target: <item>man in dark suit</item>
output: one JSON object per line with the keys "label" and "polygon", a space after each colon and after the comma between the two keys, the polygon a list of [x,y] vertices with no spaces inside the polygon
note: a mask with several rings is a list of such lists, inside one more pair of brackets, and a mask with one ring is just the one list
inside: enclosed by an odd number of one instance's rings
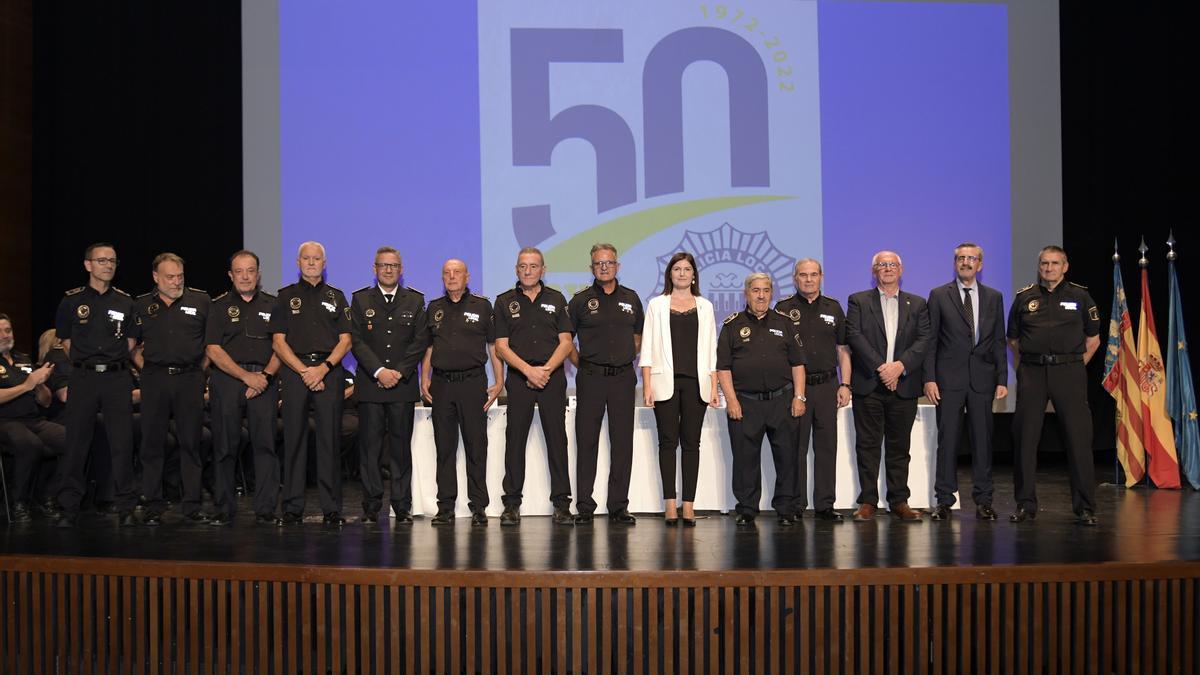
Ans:
{"label": "man in dark suit", "polygon": [[992,400],[1007,396],[1007,359],[1005,347],[1004,303],[1002,293],[978,282],[976,277],[983,265],[983,249],[972,243],[962,243],[954,251],[955,281],[932,289],[928,302],[932,338],[923,367],[925,396],[938,408],[938,444],[935,486],[936,505],[930,516],[935,521],[949,520],[957,489],[956,452],[962,432],[963,410],[965,406],[973,448],[973,500],[976,505],[976,517],[981,520],[997,520],[992,505],[993,487],[992,472]]}
{"label": "man in dark suit", "polygon": [[872,269],[877,288],[850,295],[846,324],[847,341],[852,351],[852,389],[858,475],[860,488],[854,520],[860,522],[872,520],[876,512],[881,443],[885,445],[887,498],[890,512],[903,521],[919,521],[922,516],[908,506],[909,490],[907,483],[910,454],[910,436],[922,387],[921,370],[931,337],[927,304],[921,297],[899,290],[903,267],[898,253],[882,250],[872,258]]}

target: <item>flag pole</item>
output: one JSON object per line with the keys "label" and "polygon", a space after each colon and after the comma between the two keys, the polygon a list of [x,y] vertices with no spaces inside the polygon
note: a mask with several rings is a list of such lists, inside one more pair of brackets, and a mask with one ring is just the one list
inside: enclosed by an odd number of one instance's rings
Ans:
{"label": "flag pole", "polygon": [[[1124,480],[1122,474],[1119,458],[1120,453],[1119,450],[1114,452],[1114,484],[1118,486],[1124,485]],[[1119,266],[1120,261],[1119,246],[1119,239],[1114,236],[1114,251],[1111,259],[1115,266]],[[1114,444],[1115,446],[1118,442],[1114,434]]]}
{"label": "flag pole", "polygon": [[[1149,264],[1149,259],[1145,256],[1149,249],[1144,240],[1144,235],[1142,235],[1138,250],[1141,256],[1138,261],[1139,268],[1146,270]],[[1146,464],[1144,465],[1146,469],[1143,473],[1142,479],[1138,482],[1138,487],[1151,487],[1149,464],[1151,460],[1148,452],[1145,460]],[[1141,285],[1145,285],[1144,278]],[[1145,297],[1143,294],[1143,302]],[[1140,310],[1144,313],[1144,309]]]}

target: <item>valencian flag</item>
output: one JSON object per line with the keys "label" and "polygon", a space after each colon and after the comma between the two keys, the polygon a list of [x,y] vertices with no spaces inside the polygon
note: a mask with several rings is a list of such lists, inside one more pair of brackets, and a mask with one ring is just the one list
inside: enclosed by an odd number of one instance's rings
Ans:
{"label": "valencian flag", "polygon": [[1186,340],[1178,281],[1172,251],[1168,257],[1170,296],[1167,368],[1167,412],[1174,419],[1175,427],[1174,439],[1184,475],[1194,490],[1200,490],[1200,431],[1198,427],[1197,410]]}
{"label": "valencian flag", "polygon": [[1114,294],[1109,326],[1103,385],[1116,402],[1116,421],[1117,457],[1124,471],[1126,487],[1131,487],[1141,481],[1145,472],[1144,447],[1142,443],[1141,410],[1141,391],[1137,382],[1138,374],[1136,348],[1118,256],[1114,255]]}
{"label": "valencian flag", "polygon": [[1179,468],[1171,423],[1167,415],[1165,370],[1155,327],[1148,283],[1148,271],[1143,264],[1141,272],[1142,293],[1138,334],[1138,352],[1139,384],[1141,389],[1142,429],[1142,440],[1146,449],[1149,477],[1158,488],[1180,488]]}

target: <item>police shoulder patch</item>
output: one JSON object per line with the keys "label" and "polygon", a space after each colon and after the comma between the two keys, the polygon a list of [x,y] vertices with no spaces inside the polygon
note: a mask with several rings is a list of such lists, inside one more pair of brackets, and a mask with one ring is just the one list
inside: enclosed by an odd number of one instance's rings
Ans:
{"label": "police shoulder patch", "polygon": [[82,292],[85,288],[84,286],[80,286],[66,291],[64,295],[70,296],[78,294]]}
{"label": "police shoulder patch", "polygon": [[735,320],[739,316],[740,312],[735,312],[724,319],[723,324],[728,324]]}
{"label": "police shoulder patch", "polygon": [[1087,290],[1088,287],[1081,284],[1076,283],[1072,281],[1067,282],[1072,286],[1085,290]]}

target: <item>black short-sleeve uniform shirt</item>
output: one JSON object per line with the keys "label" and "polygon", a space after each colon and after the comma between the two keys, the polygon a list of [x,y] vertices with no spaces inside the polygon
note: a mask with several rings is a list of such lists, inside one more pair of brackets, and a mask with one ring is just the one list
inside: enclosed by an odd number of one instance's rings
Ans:
{"label": "black short-sleeve uniform shirt", "polygon": [[128,338],[140,338],[141,332],[136,323],[136,308],[133,298],[116,287],[111,287],[102,294],[89,285],[70,290],[61,301],[56,316],[56,334],[59,339],[71,341],[69,356],[71,360],[89,363],[110,363],[124,361],[129,356]]}
{"label": "black short-sleeve uniform shirt", "polygon": [[778,302],[775,309],[789,318],[802,340],[807,361],[806,367],[809,373],[825,373],[835,371],[838,365],[836,347],[846,345],[845,316],[841,306],[836,300],[820,294],[811,302],[798,293]]}
{"label": "black short-sleeve uniform shirt", "polygon": [[288,345],[296,355],[333,351],[342,335],[352,333],[350,308],[342,291],[322,281],[315,285],[303,280],[280,289],[268,326],[271,334],[284,334]]}
{"label": "black short-sleeve uniform shirt", "polygon": [[[387,302],[378,284],[354,291],[351,302],[353,351],[357,363],[355,395],[361,400],[369,402],[408,401],[419,400],[416,378],[410,377],[423,356],[427,317],[423,294],[415,289],[396,287],[392,302]],[[374,374],[381,368],[397,370],[405,379],[389,390],[379,388]]]}
{"label": "black short-sleeve uniform shirt", "polygon": [[1034,284],[1018,292],[1011,307],[1008,320],[1007,338],[1019,340],[1020,353],[1044,355],[1084,354],[1086,350],[1085,341],[1087,337],[1098,336],[1100,328],[1100,319],[1097,307],[1085,287],[1069,282],[1062,282],[1052,291],[1039,284]]}
{"label": "black short-sleeve uniform shirt", "polygon": [[495,341],[495,331],[490,301],[485,297],[473,294],[468,291],[455,303],[446,295],[431,301],[427,309],[428,337],[427,344],[432,345],[431,366],[439,370],[454,371],[466,370],[482,366],[488,362],[486,345]]}
{"label": "black short-sleeve uniform shirt", "polygon": [[184,367],[197,365],[203,360],[207,325],[211,301],[207,293],[191,288],[185,288],[181,297],[169,305],[164,302],[156,290],[139,296],[136,301],[138,324],[141,328],[143,347],[143,359],[147,364]]}
{"label": "black short-sleeve uniform shirt", "polygon": [[[11,364],[4,359],[0,357],[0,389],[5,389],[21,386],[33,371],[35,365],[29,356],[20,352],[13,350],[9,355],[12,360]],[[0,405],[0,419],[34,419],[40,417],[40,410],[33,391],[29,391],[14,399]]]}
{"label": "black short-sleeve uniform shirt", "polygon": [[496,300],[494,310],[495,334],[497,338],[508,338],[510,348],[524,360],[533,365],[544,365],[558,348],[559,334],[572,332],[572,325],[565,296],[559,291],[541,284],[538,294],[531,300],[524,292],[519,284],[515,287],[499,295]]}
{"label": "black short-sleeve uniform shirt", "polygon": [[206,325],[205,344],[220,346],[235,363],[266,367],[273,354],[269,324],[276,302],[275,296],[259,289],[248,302],[234,289],[225,293],[213,300]]}
{"label": "black short-sleeve uniform shirt", "polygon": [[776,311],[768,310],[762,318],[757,318],[749,311],[738,312],[725,319],[717,344],[717,370],[731,371],[735,390],[750,393],[760,393],[778,390],[792,383],[791,367],[806,365],[803,341],[790,318]]}
{"label": "black short-sleeve uniform shirt", "polygon": [[632,290],[619,284],[611,294],[605,293],[597,281],[592,286],[582,289],[573,296],[569,303],[569,317],[578,337],[580,358],[586,362],[602,366],[617,367],[630,364],[637,354],[634,336],[643,333],[644,313],[640,297]]}

